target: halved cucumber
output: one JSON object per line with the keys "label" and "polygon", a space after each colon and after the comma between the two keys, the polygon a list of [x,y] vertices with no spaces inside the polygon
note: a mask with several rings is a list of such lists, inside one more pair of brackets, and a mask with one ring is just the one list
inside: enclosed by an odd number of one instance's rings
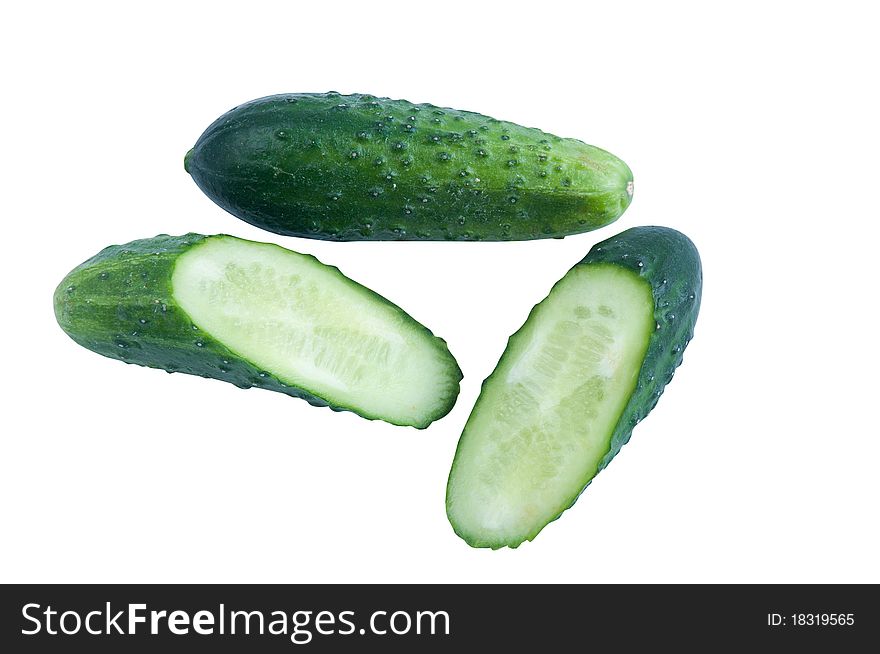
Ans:
{"label": "halved cucumber", "polygon": [[664,228],[634,228],[599,244],[553,288],[547,298],[535,307],[521,329],[513,335],[497,367],[485,383],[460,440],[448,483],[447,512],[455,531],[471,545],[481,547],[514,547],[535,537],[542,528],[571,506],[586,486],[628,440],[634,425],[649,413],[680,360],[683,349],[691,337],[701,292],[701,269],[695,247],[683,234]]}
{"label": "halved cucumber", "polygon": [[446,344],[392,303],[311,256],[299,254],[271,244],[251,242],[231,237],[190,234],[182,237],[161,236],[108,248],[71,272],[59,286],[55,296],[56,315],[63,329],[77,342],[97,352],[132,363],[221,379],[243,387],[258,386],[396,424],[424,427],[448,412],[456,399],[461,373]]}

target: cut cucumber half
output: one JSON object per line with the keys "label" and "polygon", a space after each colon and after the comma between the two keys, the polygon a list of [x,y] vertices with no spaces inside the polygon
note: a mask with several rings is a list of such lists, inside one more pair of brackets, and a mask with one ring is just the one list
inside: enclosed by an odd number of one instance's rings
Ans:
{"label": "cut cucumber half", "polygon": [[571,506],[592,478],[608,463],[628,438],[633,426],[653,407],[690,337],[699,304],[701,277],[696,249],[682,234],[661,228],[636,228],[600,244],[552,288],[549,296],[534,308],[523,327],[511,339],[494,372],[485,382],[460,440],[448,483],[447,512],[455,531],[474,547],[515,547],[535,537],[542,528]]}
{"label": "cut cucumber half", "polygon": [[446,344],[392,303],[312,257],[267,244],[223,236],[188,235],[180,238],[163,236],[109,248],[70,273],[56,291],[56,312],[59,322],[72,338],[94,351],[132,363],[222,379],[243,387],[258,386],[305,398],[311,402],[402,425],[424,427],[449,411],[457,395],[461,373]]}

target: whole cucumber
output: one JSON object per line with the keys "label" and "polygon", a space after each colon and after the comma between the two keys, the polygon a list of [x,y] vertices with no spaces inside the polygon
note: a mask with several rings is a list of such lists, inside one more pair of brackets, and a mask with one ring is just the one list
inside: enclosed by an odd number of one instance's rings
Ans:
{"label": "whole cucumber", "polygon": [[230,110],[209,126],[186,156],[185,167],[199,187],[223,209],[249,223],[278,234],[328,240],[482,240],[493,241],[556,238],[597,229],[616,220],[629,205],[633,191],[632,173],[624,162],[602,149],[475,113],[359,94],[281,94],[255,100]]}

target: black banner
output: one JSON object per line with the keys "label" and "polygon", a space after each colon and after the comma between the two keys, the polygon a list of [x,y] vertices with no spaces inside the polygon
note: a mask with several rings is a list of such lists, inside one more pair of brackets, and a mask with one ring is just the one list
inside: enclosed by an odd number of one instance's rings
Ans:
{"label": "black banner", "polygon": [[454,647],[546,651],[548,647],[587,649],[600,645],[621,649],[657,645],[681,651],[713,651],[719,646],[780,646],[857,651],[856,645],[878,641],[878,586],[810,585],[767,586],[753,585],[560,585],[508,585],[498,586],[434,585],[14,585],[0,587],[0,652],[124,652],[133,651],[190,652],[340,652],[379,648],[389,652],[449,652]]}

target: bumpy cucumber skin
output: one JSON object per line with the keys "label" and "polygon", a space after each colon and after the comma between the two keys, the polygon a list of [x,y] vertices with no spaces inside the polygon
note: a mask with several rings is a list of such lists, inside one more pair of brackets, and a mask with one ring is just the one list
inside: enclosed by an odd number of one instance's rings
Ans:
{"label": "bumpy cucumber skin", "polygon": [[[355,407],[334,405],[305,389],[292,386],[236,354],[196,326],[185,311],[175,301],[171,286],[172,274],[177,257],[209,238],[235,238],[226,236],[207,236],[191,233],[181,236],[161,235],[124,244],[109,246],[71,271],[58,286],[54,294],[55,315],[60,326],[75,342],[92,351],[127,363],[222,380],[244,389],[255,387],[279,392],[305,400],[315,406],[326,406],[335,411],[350,411],[369,419],[389,420],[381,416],[369,414]],[[419,424],[407,425],[421,429],[450,412],[457,396],[457,389],[443,409]],[[410,322],[416,322],[401,309],[370,290],[378,301],[386,302]],[[444,341],[420,325],[446,353],[454,363]]]}
{"label": "bumpy cucumber skin", "polygon": [[520,240],[563,237],[596,229],[615,221],[629,205],[633,191],[631,170],[620,159],[596,147],[474,113],[365,95],[325,94],[277,95],[255,100],[230,110],[207,128],[185,159],[185,167],[199,187],[223,209],[253,225],[283,235],[342,241],[373,240]]}
{"label": "bumpy cucumber skin", "polygon": [[656,329],[650,339],[635,389],[613,433],[609,450],[600,463],[597,472],[603,470],[630,439],[634,427],[646,417],[655,406],[683,360],[683,353],[692,338],[700,307],[702,291],[702,267],[698,251],[692,241],[682,233],[666,227],[636,227],[625,231],[596,245],[578,265],[611,264],[628,269],[638,274],[651,285],[655,304],[654,314]]}
{"label": "bumpy cucumber skin", "polygon": [[[654,301],[655,331],[650,337],[635,387],[611,435],[608,451],[601,460],[596,471],[552,519],[518,542],[498,541],[479,537],[460,529],[452,519],[447,494],[447,514],[455,533],[473,547],[486,547],[495,550],[504,547],[516,548],[525,541],[531,541],[549,524],[556,520],[574,504],[598,473],[604,469],[630,439],[633,429],[652,411],[683,359],[683,353],[693,336],[701,301],[702,287],[702,267],[698,251],[692,241],[682,233],[670,228],[653,226],[630,228],[595,245],[575,267],[591,265],[613,265],[631,271],[650,284]],[[460,440],[450,474],[451,480],[461,445]],[[496,375],[494,371],[483,383],[482,388]],[[533,309],[526,322],[535,314]]]}

